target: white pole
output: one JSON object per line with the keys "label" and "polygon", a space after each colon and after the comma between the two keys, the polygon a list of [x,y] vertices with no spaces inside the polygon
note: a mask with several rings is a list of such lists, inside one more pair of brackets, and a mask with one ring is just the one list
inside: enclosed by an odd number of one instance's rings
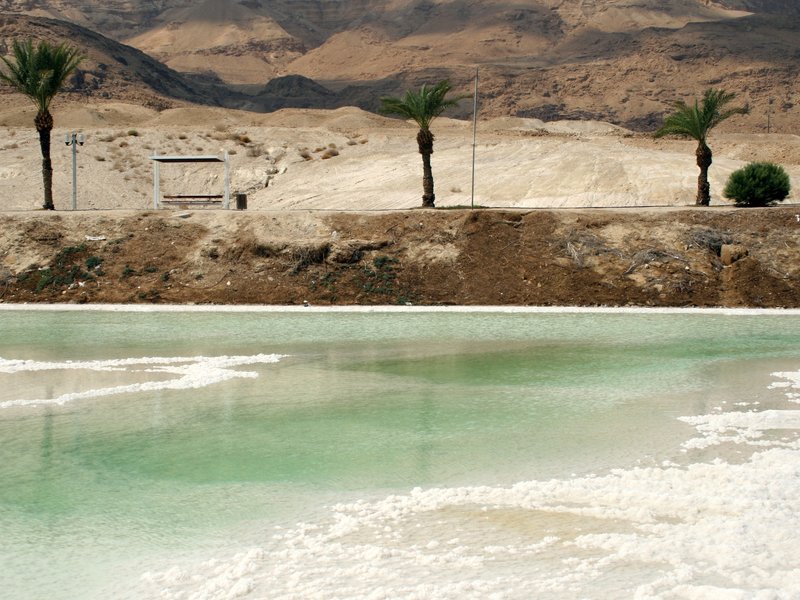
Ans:
{"label": "white pole", "polygon": [[72,147],[72,203],[71,208],[73,211],[77,209],[77,145],[83,145],[85,139],[83,134],[78,134],[74,132],[65,134],[64,139],[65,144]]}
{"label": "white pole", "polygon": [[75,133],[71,133],[72,159],[72,209],[73,211],[77,209],[77,137]]}
{"label": "white pole", "polygon": [[230,179],[229,158],[229,154],[227,150],[224,153],[224,209],[229,209],[230,203]]}
{"label": "white pole", "polygon": [[473,114],[473,123],[472,166],[472,178],[471,201],[471,208],[474,208],[475,184],[475,172],[476,150],[476,140],[477,118],[478,85],[478,69],[476,66],[475,77],[474,95]]}
{"label": "white pole", "polygon": [[157,159],[157,155],[152,156],[154,168],[153,175],[154,179],[153,186],[153,208],[158,210],[159,206],[160,186],[160,164]]}

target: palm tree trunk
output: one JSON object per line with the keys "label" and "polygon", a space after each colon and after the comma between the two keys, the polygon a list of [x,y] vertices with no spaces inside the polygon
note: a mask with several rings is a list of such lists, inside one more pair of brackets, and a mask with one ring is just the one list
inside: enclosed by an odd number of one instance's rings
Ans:
{"label": "palm tree trunk", "polygon": [[50,153],[51,147],[51,133],[53,126],[53,119],[49,111],[45,111],[38,114],[35,119],[35,123],[39,136],[40,146],[42,157],[42,170],[44,193],[44,201],[43,208],[46,210],[55,210],[53,201],[52,184],[53,171]]}
{"label": "palm tree trunk", "polygon": [[710,184],[708,180],[708,171],[712,163],[712,150],[701,140],[696,151],[697,164],[700,169],[700,173],[698,179],[698,185],[696,201],[696,205],[701,206],[708,206],[710,203]]}
{"label": "palm tree trunk", "polygon": [[431,155],[426,153],[422,155],[423,167],[423,185],[422,208],[433,208],[435,205],[434,182],[432,174],[431,159]]}
{"label": "palm tree trunk", "polygon": [[422,208],[434,208],[435,204],[434,182],[432,173],[431,160],[431,156],[433,152],[433,147],[434,135],[428,130],[420,129],[417,136],[419,151],[422,156],[423,166],[423,185]]}

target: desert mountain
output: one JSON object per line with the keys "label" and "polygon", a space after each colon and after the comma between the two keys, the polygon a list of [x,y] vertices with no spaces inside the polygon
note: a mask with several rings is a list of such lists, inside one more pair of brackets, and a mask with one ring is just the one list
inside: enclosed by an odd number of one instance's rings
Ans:
{"label": "desert mountain", "polygon": [[[254,94],[245,94],[222,84],[214,77],[205,77],[178,72],[139,50],[111,39],[79,25],[46,17],[33,17],[17,14],[0,14],[0,53],[9,54],[13,40],[29,38],[42,39],[57,43],[66,40],[79,46],[86,56],[65,89],[67,99],[73,101],[121,101],[159,110],[186,104],[201,104],[267,112],[289,106],[302,108],[311,107],[332,107],[338,103],[337,95],[311,80],[301,76],[275,77]],[[10,88],[2,86],[0,93],[11,94]]]}
{"label": "desert mountain", "polygon": [[182,75],[140,51],[112,40],[86,28],[61,20],[12,14],[0,14],[0,51],[8,55],[13,40],[31,37],[57,43],[66,40],[74,41],[87,56],[67,87],[67,92],[74,96],[86,96],[101,99],[123,98],[141,105],[156,108],[166,108],[178,101],[191,102],[204,92],[193,85]]}
{"label": "desert mountain", "polygon": [[[800,122],[796,106],[800,100],[800,4],[794,0],[357,0],[103,0],[0,0],[0,11],[68,21],[138,49],[168,66],[169,86],[149,83],[150,75],[136,71],[141,62],[127,65],[129,83],[143,82],[150,92],[177,99],[261,111],[290,106],[331,108],[350,104],[375,111],[379,96],[448,76],[462,91],[468,91],[477,66],[481,74],[482,115],[491,116],[513,115],[546,119],[594,118],[636,129],[654,128],[673,99],[694,97],[711,85],[734,90],[753,108],[751,116],[737,120],[736,127],[761,132],[769,121],[780,131],[794,131]],[[73,32],[72,40],[90,47],[99,42],[89,34],[84,38]],[[105,91],[124,101],[117,88]],[[6,41],[12,32],[0,31]]]}

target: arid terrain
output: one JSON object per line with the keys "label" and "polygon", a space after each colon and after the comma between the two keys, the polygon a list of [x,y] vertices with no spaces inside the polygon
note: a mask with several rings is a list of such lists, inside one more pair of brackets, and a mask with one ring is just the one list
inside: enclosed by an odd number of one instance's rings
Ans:
{"label": "arid terrain", "polygon": [[[67,129],[54,131],[55,213],[40,210],[42,189],[38,142],[29,107],[0,110],[6,142],[0,146],[0,193],[4,206],[0,239],[0,281],[2,302],[86,302],[340,304],[458,304],[706,306],[800,306],[800,204],[800,136],[716,133],[709,142],[715,150],[711,208],[693,208],[697,173],[691,141],[658,140],[605,123],[505,118],[480,121],[476,158],[475,210],[471,207],[471,124],[442,117],[433,124],[437,137],[433,161],[439,210],[421,210],[421,165],[412,125],[348,107],[331,111],[288,109],[265,115],[191,106],[160,111],[123,104],[57,105],[56,118],[87,135],[77,154],[77,211],[71,211],[71,149],[59,141]],[[180,204],[154,209],[153,155],[217,155],[229,154],[231,191],[247,196],[247,210],[224,210]],[[735,209],[720,194],[729,173],[752,160],[771,160],[785,165],[795,190],[783,206],[760,209]],[[162,165],[159,195],[219,194],[225,187],[222,164]]]}
{"label": "arid terrain", "polygon": [[[270,0],[164,0],[157,2],[137,0],[0,0],[0,51],[9,51],[12,40],[29,37],[75,43],[88,57],[68,87],[75,98],[132,103],[160,110],[193,104],[266,112],[284,108],[338,108],[350,105],[376,112],[381,95],[398,94],[411,87],[449,77],[458,92],[471,93],[476,69],[480,71],[481,114],[484,118],[521,117],[554,120],[601,120],[636,131],[653,131],[674,100],[694,98],[710,86],[734,90],[753,110],[729,131],[795,133],[800,123],[800,66],[800,4],[792,0],[469,0]],[[453,116],[468,118],[472,107],[466,102]]]}
{"label": "arid terrain", "polygon": [[703,209],[467,210],[406,210],[382,212],[278,211],[121,211],[4,213],[0,240],[0,302],[130,303],[331,304],[661,306],[800,307],[800,206],[760,209],[709,208]]}
{"label": "arid terrain", "polygon": [[[0,0],[0,52],[25,37],[77,44],[87,58],[52,107],[55,214],[43,213],[39,146],[32,104],[3,86],[0,113],[0,291],[2,302],[111,302],[513,304],[756,306],[798,306],[797,236],[800,225],[800,70],[800,8],[791,0],[593,0],[477,1],[415,0],[324,2],[317,0],[108,1]],[[379,97],[447,77],[469,97],[476,69],[480,72],[477,136],[474,148],[470,97],[433,124],[436,141],[433,163],[438,211],[420,210],[421,165],[412,124],[378,115]],[[694,98],[711,86],[730,89],[751,111],[724,122],[708,139],[713,152],[711,209],[693,208],[697,174],[693,141],[651,137],[674,100]],[[731,172],[752,161],[775,161],[788,171],[794,191],[780,208],[734,209],[721,193]],[[162,165],[156,185],[153,156],[229,156],[230,193],[248,199],[246,212],[176,204],[164,209],[163,196],[223,194],[226,172],[220,163]],[[72,149],[61,142],[72,131],[86,136],[76,155],[77,211],[72,210]]]}
{"label": "arid terrain", "polygon": [[[56,123],[53,138],[54,196],[57,210],[71,208],[72,182],[71,148],[61,141],[70,130],[85,134],[85,144],[77,149],[77,205],[79,209],[153,209],[153,155],[230,155],[230,192],[247,194],[250,210],[301,209],[372,210],[415,208],[421,204],[422,169],[414,125],[351,107],[332,110],[288,109],[266,114],[199,107],[158,110],[127,104],[74,104],[58,101],[53,107]],[[507,117],[479,120],[475,159],[475,206],[514,208],[687,206],[695,201],[697,175],[693,142],[676,139],[655,139],[607,123],[588,121],[554,121]],[[41,206],[41,161],[32,105],[18,102],[0,112],[0,200],[3,210],[33,210]],[[800,190],[800,135],[714,132],[709,142],[715,154],[710,173],[713,205],[729,203],[721,194],[730,173],[751,161],[766,160],[781,164],[791,176],[794,191],[788,202],[798,201]],[[436,140],[432,158],[438,207],[468,206],[472,205],[472,123],[441,117],[433,125]],[[161,166],[161,194],[220,194],[224,188],[224,168],[219,164]],[[733,128],[742,117],[729,119]]]}

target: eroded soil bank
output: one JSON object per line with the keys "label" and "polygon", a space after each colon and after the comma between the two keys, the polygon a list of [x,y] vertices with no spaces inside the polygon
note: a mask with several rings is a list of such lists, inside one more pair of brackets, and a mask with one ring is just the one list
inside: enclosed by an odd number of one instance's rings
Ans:
{"label": "eroded soil bank", "polygon": [[800,307],[800,205],[761,209],[730,208],[551,210],[417,210],[382,212],[262,211],[150,211],[24,212],[4,213],[0,240],[0,302],[101,303],[331,304],[500,305]]}

